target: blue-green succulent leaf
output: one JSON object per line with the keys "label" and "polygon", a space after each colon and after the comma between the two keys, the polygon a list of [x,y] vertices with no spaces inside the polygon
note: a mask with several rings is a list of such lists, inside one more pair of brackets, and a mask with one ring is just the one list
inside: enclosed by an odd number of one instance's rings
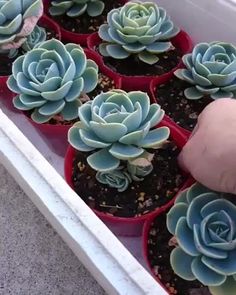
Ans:
{"label": "blue-green succulent leaf", "polygon": [[107,149],[103,149],[94,153],[87,158],[87,160],[89,164],[93,169],[97,171],[104,172],[108,171],[113,170],[119,167],[120,162],[117,158],[112,156],[108,151]]}
{"label": "blue-green succulent leaf", "polygon": [[85,144],[82,140],[80,136],[79,128],[75,125],[69,129],[68,136],[68,140],[70,144],[71,145],[76,149],[80,151],[87,152],[94,150],[94,148]]}
{"label": "blue-green succulent leaf", "polygon": [[195,279],[195,277],[193,273],[192,272],[191,265],[195,258],[187,254],[179,247],[176,247],[171,253],[170,260],[171,266],[175,273],[179,276],[185,280],[190,281],[196,280]]}
{"label": "blue-green succulent leaf", "polygon": [[115,157],[121,160],[127,160],[139,157],[143,152],[144,150],[141,148],[130,145],[126,145],[119,143],[114,143],[110,149],[109,150],[110,153]]}
{"label": "blue-green succulent leaf", "polygon": [[219,286],[223,284],[226,280],[226,276],[224,275],[219,274],[212,270],[205,266],[207,265],[203,264],[200,257],[197,257],[192,263],[191,268],[193,273],[197,280],[201,282],[203,285],[210,286]]}
{"label": "blue-green succulent leaf", "polygon": [[196,247],[194,241],[194,236],[193,232],[188,226],[185,215],[182,218],[181,216],[177,222],[177,224],[175,230],[175,235],[177,239],[178,243],[178,244],[184,252],[191,256],[198,256],[200,255],[199,251]]}
{"label": "blue-green succulent leaf", "polygon": [[173,235],[175,235],[176,229],[177,224],[181,217],[185,217],[187,213],[188,205],[184,203],[179,203],[177,204],[171,208],[167,215],[167,228],[169,232]]}

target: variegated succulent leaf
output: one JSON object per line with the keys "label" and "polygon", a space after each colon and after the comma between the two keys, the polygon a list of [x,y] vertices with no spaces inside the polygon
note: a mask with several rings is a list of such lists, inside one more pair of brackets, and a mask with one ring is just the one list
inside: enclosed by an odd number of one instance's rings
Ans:
{"label": "variegated succulent leaf", "polygon": [[126,3],[123,7],[114,9],[109,12],[107,18],[107,24],[101,25],[98,32],[100,37],[103,41],[99,47],[100,53],[105,56],[110,56],[116,59],[125,59],[131,55],[135,55],[142,61],[148,64],[154,64],[159,60],[158,55],[171,49],[173,46],[170,40],[173,37],[178,34],[179,30],[172,22],[164,9],[159,7],[155,2],[149,2],[132,1]]}
{"label": "variegated succulent leaf", "polygon": [[98,80],[98,68],[95,62],[86,58],[84,51],[79,45],[70,43],[65,45],[57,39],[52,39],[38,44],[30,51],[16,59],[13,64],[12,73],[7,82],[9,89],[18,94],[13,100],[14,106],[19,109],[28,111],[32,110],[31,119],[38,123],[43,123],[47,122],[53,117],[58,114],[62,116],[64,120],[71,120],[78,117],[78,108],[81,104],[80,95],[86,93],[90,92],[96,87]]}
{"label": "variegated succulent leaf", "polygon": [[198,280],[204,285],[210,287],[212,294],[216,295],[235,294],[236,288],[236,207],[225,194],[215,192],[210,190],[198,183],[192,186],[181,193],[177,198],[174,205],[167,215],[167,227],[170,233],[176,237],[178,245],[171,253],[170,261],[173,269],[176,274],[187,281]]}
{"label": "variegated succulent leaf", "polygon": [[153,128],[163,119],[164,112],[158,104],[150,104],[149,96],[146,93],[139,91],[126,92],[121,90],[113,90],[96,96],[94,100],[83,105],[79,109],[79,114],[80,122],[77,123],[69,130],[68,139],[70,143],[75,149],[86,152],[91,151],[95,151],[87,159],[89,164],[94,170],[101,171],[108,171],[116,169],[120,166],[120,161],[129,161],[137,158],[142,155],[145,150],[151,148],[153,149],[158,148],[168,139],[170,133],[169,128],[165,127]]}
{"label": "variegated succulent leaf", "polygon": [[49,13],[53,16],[57,16],[65,14],[70,17],[74,18],[84,14],[86,12],[89,16],[94,17],[102,14],[103,11],[105,7],[104,1],[100,0],[70,0],[64,1],[58,0],[54,0],[52,1],[51,2],[51,6],[49,9]]}
{"label": "variegated succulent leaf", "polygon": [[233,44],[222,42],[214,42],[210,43],[200,43],[195,46],[192,52],[183,56],[183,62],[187,68],[177,70],[175,74],[178,78],[192,84],[192,86],[186,89],[184,93],[187,99],[196,100],[200,99],[205,96],[209,96],[213,99],[216,99],[228,97],[232,98],[236,96],[236,48]]}
{"label": "variegated succulent leaf", "polygon": [[22,48],[25,52],[29,51],[34,48],[36,44],[40,43],[45,41],[47,36],[46,29],[37,25],[36,25],[33,31],[27,38],[25,42],[23,43]]}
{"label": "variegated succulent leaf", "polygon": [[0,3],[0,50],[7,50],[16,49],[20,47],[25,41],[27,36],[32,32],[43,12],[43,0],[1,0]]}
{"label": "variegated succulent leaf", "polygon": [[145,176],[149,175],[152,172],[153,168],[152,161],[154,157],[154,154],[152,154],[146,151],[144,151],[144,153],[139,157],[135,159],[128,161],[127,166],[127,170],[134,181],[143,181]]}

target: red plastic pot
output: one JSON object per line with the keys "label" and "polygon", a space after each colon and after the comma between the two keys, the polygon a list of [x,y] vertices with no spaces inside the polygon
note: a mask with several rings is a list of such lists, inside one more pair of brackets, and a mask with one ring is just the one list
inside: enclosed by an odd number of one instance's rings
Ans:
{"label": "red plastic pot", "polygon": [[[146,221],[144,224],[143,228],[142,237],[142,250],[144,259],[149,269],[159,284],[168,292],[168,291],[166,288],[166,287],[156,275],[155,277],[154,271],[152,268],[152,267],[148,258],[148,239],[152,224],[155,219],[161,215],[166,213],[170,208],[173,205],[174,201],[171,206],[163,208],[162,208],[152,216],[148,219]],[[195,181],[193,178],[188,178],[190,179],[186,182],[185,187],[186,188],[192,185]]]}
{"label": "red plastic pot", "polygon": [[[122,88],[127,91],[136,90],[149,91],[150,87],[150,84],[153,79],[164,79],[169,80],[173,75],[174,71],[182,66],[182,61],[180,61],[178,65],[170,71],[158,77],[156,76],[129,76],[123,75],[113,71],[112,69],[105,65],[109,71],[113,72],[122,78]],[[192,41],[189,35],[185,31],[181,31],[178,35],[171,39],[171,41],[175,47],[180,49],[182,54],[183,55],[191,51],[193,47]],[[104,64],[103,58],[97,50],[98,45],[103,41],[99,37],[98,33],[93,33],[88,39],[88,45],[89,49],[93,50],[100,58],[100,64]]]}
{"label": "red plastic pot", "polygon": [[[55,125],[44,123],[46,124],[38,124],[33,121],[30,117],[26,116],[31,124],[38,130],[47,144],[53,152],[62,157],[64,157],[68,146],[67,135],[69,128],[73,125]],[[122,88],[121,87],[121,81],[120,77],[118,77],[109,72],[108,73],[105,67],[99,66],[99,72],[103,73],[104,74],[113,80],[114,80],[115,86],[118,89]],[[84,49],[85,53],[88,59],[92,59],[93,60],[97,63],[97,56],[91,51],[87,49]],[[25,114],[24,112],[21,113]]]}
{"label": "red plastic pot", "polygon": [[[159,103],[158,96],[157,88],[161,85],[167,83],[169,80],[169,78],[165,76],[157,78],[156,78],[151,81],[150,85],[149,94],[150,92],[150,97],[153,102]],[[190,134],[191,136],[191,131],[188,130],[178,125],[173,119],[166,115],[166,120],[172,123],[173,124],[179,129],[189,138]]]}
{"label": "red plastic pot", "polygon": [[[99,211],[94,209],[94,211],[107,225],[111,227],[114,232],[119,235],[128,236],[137,236],[141,235],[144,222],[151,217],[161,210],[168,208],[173,204],[175,198],[174,198],[165,205],[159,208],[154,211],[142,216],[138,217],[129,218],[119,217],[112,216]],[[69,146],[65,157],[64,170],[65,178],[68,184],[74,189],[74,186],[72,180],[72,176],[73,160],[75,156],[76,151],[73,147]],[[159,126],[169,126],[171,133],[171,138],[174,140],[178,147],[182,148],[185,144],[187,140],[186,136],[178,129],[172,124],[165,120],[163,120]],[[188,184],[188,178],[183,185],[180,190],[184,189]]]}
{"label": "red plastic pot", "polygon": [[[61,36],[60,27],[52,20],[45,15],[43,15],[40,19],[38,23],[38,25],[44,27],[44,28],[48,28],[52,31],[55,32],[56,38],[59,40],[61,40]],[[6,83],[8,79],[9,76],[0,76],[0,83],[2,88],[2,85],[6,85]]]}
{"label": "red plastic pot", "polygon": [[[71,42],[79,44],[86,47],[87,45],[87,40],[91,33],[87,34],[81,34],[72,32],[65,29],[61,26],[60,27],[61,32],[62,36],[62,39],[67,42]],[[44,10],[50,18],[48,11],[50,4],[51,1],[49,0],[44,0]],[[126,3],[128,1],[126,0],[118,0],[117,2],[121,3],[122,5]]]}

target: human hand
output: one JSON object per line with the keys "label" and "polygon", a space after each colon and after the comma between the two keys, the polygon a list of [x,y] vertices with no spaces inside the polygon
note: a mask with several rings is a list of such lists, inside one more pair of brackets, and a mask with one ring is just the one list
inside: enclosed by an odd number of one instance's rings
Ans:
{"label": "human hand", "polygon": [[215,101],[208,105],[200,115],[196,126],[189,140],[183,149],[179,157],[179,162],[183,169],[190,172],[195,179],[210,189],[222,192],[232,193],[236,194],[236,100],[227,98],[229,99],[220,99]]}

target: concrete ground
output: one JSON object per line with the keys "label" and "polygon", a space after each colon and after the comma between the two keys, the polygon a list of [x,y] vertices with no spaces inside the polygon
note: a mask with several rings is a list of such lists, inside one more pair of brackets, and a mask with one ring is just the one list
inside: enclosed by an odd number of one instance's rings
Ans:
{"label": "concrete ground", "polygon": [[50,294],[55,295],[106,295],[102,289],[90,275],[50,225],[3,167],[0,164],[0,295],[5,295],[9,294],[18,295],[46,295]]}

